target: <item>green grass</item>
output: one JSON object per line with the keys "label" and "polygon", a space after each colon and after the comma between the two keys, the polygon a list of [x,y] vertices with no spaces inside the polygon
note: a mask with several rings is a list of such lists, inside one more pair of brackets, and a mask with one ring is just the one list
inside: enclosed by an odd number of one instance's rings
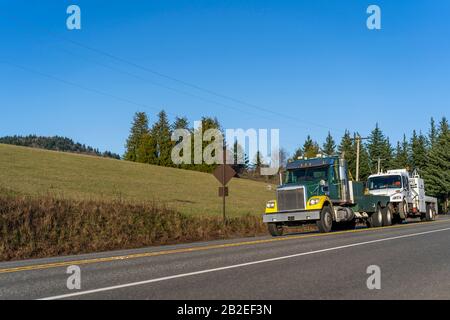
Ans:
{"label": "green grass", "polygon": [[[221,215],[222,209],[222,203],[217,194],[219,184],[211,174],[171,168],[148,165],[103,158],[20,147],[0,144],[0,188],[12,194],[39,196],[44,196],[48,195],[77,200],[98,200],[153,201],[161,205],[165,205],[182,213],[198,215]],[[266,201],[274,197],[274,191],[268,190],[265,183],[242,179],[233,178],[229,185],[230,195],[227,199],[227,214],[234,216],[249,214],[255,215],[263,213]]]}

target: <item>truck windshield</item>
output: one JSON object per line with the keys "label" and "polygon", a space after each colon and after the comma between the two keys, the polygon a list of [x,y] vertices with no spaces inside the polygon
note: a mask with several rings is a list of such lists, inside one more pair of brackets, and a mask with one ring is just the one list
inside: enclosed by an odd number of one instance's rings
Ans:
{"label": "truck windshield", "polygon": [[286,173],[285,183],[288,184],[296,183],[300,183],[304,181],[317,181],[323,180],[327,181],[328,175],[328,166],[323,166],[325,167],[304,168],[289,170]]}
{"label": "truck windshield", "polygon": [[400,175],[394,175],[390,176],[385,176],[373,177],[368,180],[369,190],[387,189],[390,188],[401,188],[402,186],[402,180]]}

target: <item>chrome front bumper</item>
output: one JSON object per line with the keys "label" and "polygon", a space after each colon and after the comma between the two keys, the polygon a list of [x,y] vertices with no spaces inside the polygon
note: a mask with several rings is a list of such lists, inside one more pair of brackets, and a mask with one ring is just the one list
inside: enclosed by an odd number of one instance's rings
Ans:
{"label": "chrome front bumper", "polygon": [[320,211],[318,210],[316,211],[307,211],[287,212],[268,214],[264,214],[263,217],[263,223],[280,222],[304,221],[312,221],[319,220],[320,218]]}

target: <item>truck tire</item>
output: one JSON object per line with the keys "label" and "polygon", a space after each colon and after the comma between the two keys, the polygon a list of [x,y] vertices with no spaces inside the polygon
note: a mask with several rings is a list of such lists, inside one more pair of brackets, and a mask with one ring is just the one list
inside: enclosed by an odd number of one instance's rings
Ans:
{"label": "truck tire", "polygon": [[278,236],[282,236],[283,234],[283,227],[281,224],[277,223],[268,223],[268,230],[271,235],[275,237]]}
{"label": "truck tire", "polygon": [[383,216],[381,207],[378,204],[376,211],[373,213],[371,215],[367,221],[367,225],[369,228],[380,227],[383,225]]}
{"label": "truck tire", "polygon": [[331,231],[333,226],[333,224],[332,209],[328,206],[324,206],[326,207],[323,207],[321,212],[320,215],[320,220],[317,221],[317,226],[319,230],[319,232],[323,233],[327,233]]}
{"label": "truck tire", "polygon": [[382,211],[382,225],[385,226],[391,226],[393,222],[393,216],[392,211],[393,211],[390,205],[387,205]]}
{"label": "truck tire", "polygon": [[426,206],[426,210],[425,217],[426,221],[431,221],[435,220],[435,215],[433,206],[429,205]]}
{"label": "truck tire", "polygon": [[405,200],[404,202],[403,200],[402,204],[399,205],[399,210],[400,218],[405,219],[408,217],[408,206]]}

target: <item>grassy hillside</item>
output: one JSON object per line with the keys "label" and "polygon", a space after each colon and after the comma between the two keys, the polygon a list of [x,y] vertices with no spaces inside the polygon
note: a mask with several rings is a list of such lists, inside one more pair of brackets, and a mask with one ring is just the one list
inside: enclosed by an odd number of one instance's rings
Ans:
{"label": "grassy hillside", "polygon": [[[78,200],[115,200],[120,199],[132,201],[156,201],[183,213],[199,215],[221,215],[221,200],[217,195],[217,188],[219,184],[211,174],[135,163],[103,158],[41,150],[0,144],[0,188],[22,195],[35,195],[42,196],[49,195]],[[227,213],[231,216],[246,214],[261,214],[264,209],[265,202],[274,197],[274,191],[267,190],[267,184],[243,179],[232,179],[229,185],[230,189],[230,195],[227,199]]]}

